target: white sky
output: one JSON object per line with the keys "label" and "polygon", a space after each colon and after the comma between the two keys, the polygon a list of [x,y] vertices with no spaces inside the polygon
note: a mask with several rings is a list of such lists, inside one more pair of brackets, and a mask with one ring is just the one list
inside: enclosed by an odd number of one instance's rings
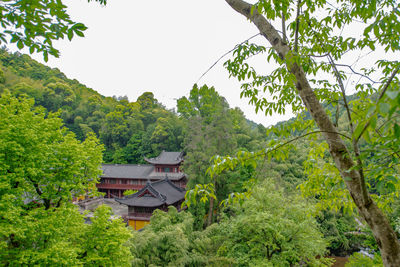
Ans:
{"label": "white sky", "polygon": [[[188,95],[193,85],[204,72],[221,56],[237,44],[258,33],[256,28],[237,13],[222,0],[156,0],[148,1],[126,0],[109,0],[106,7],[102,7],[97,3],[89,3],[85,0],[70,0],[64,2],[69,6],[68,12],[75,21],[82,22],[88,27],[83,38],[76,37],[71,41],[61,41],[54,43],[61,53],[59,58],[50,58],[46,64],[52,67],[56,67],[66,74],[68,78],[75,79],[106,96],[122,96],[127,95],[130,101],[135,101],[137,97],[146,91],[151,91],[159,101],[169,108],[176,108],[176,99]],[[255,114],[253,106],[248,106],[248,99],[240,99],[240,84],[233,78],[229,79],[228,73],[222,65],[227,58],[217,64],[199,83],[214,86],[219,93],[226,98],[231,107],[239,107],[249,119],[267,126],[290,117],[291,115],[267,117],[261,112]],[[263,66],[264,71],[269,70],[265,58],[260,58],[257,65]],[[32,57],[43,63],[42,56],[38,54]]]}

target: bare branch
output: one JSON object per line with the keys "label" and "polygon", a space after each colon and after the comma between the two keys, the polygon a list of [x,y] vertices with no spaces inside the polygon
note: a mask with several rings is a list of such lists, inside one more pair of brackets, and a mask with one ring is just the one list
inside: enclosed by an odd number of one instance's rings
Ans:
{"label": "bare branch", "polygon": [[375,81],[373,80],[369,77],[363,74],[356,71],[352,68],[352,66],[345,64],[340,64],[336,63],[336,66],[346,67],[350,69],[353,73],[367,79],[373,83],[380,83],[382,82]]}
{"label": "bare branch", "polygon": [[[369,197],[368,192],[366,186],[364,173],[363,168],[363,164],[361,159],[361,155],[359,149],[358,143],[358,139],[357,139],[353,137],[352,139],[352,143],[355,155],[355,156],[357,160],[358,171],[360,176],[360,181],[362,192],[363,198],[368,201]],[[339,86],[341,90],[345,108],[349,123],[350,127],[351,135],[353,136],[354,131],[354,127],[351,115],[351,112],[348,104],[342,79],[334,61],[330,54],[329,56],[328,54],[328,58],[331,64],[334,69],[336,76],[338,80]]]}
{"label": "bare branch", "polygon": [[[275,151],[284,146],[295,141],[305,137],[309,135],[320,133],[333,133],[326,131],[319,130],[315,131],[309,132],[300,136],[298,136],[281,144],[277,146],[273,149],[267,152],[270,152]],[[344,134],[338,132],[334,132],[334,133],[346,138],[350,140],[352,138]],[[267,154],[269,153],[264,153]]]}
{"label": "bare branch", "polygon": [[239,44],[238,44],[232,49],[225,53],[216,61],[203,73],[197,81],[196,83],[198,83],[213,67],[223,58],[229,54],[233,51],[239,46],[258,36],[259,35],[261,35],[261,33],[258,33],[245,40]]}

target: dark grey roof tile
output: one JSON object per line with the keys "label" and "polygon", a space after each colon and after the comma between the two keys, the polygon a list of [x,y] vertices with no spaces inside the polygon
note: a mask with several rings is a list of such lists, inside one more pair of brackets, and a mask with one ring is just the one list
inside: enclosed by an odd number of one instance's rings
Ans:
{"label": "dark grey roof tile", "polygon": [[183,160],[183,152],[170,152],[162,151],[160,155],[158,157],[154,158],[145,158],[146,161],[152,164],[158,164],[175,165],[181,163]]}
{"label": "dark grey roof tile", "polygon": [[[185,190],[180,188],[176,186],[171,182],[167,178],[153,183],[149,183],[143,188],[134,194],[127,196],[123,198],[114,198],[118,202],[130,206],[149,207],[153,207],[160,206],[164,204],[170,205],[184,199],[185,195]],[[147,189],[153,196],[141,196]]]}
{"label": "dark grey roof tile", "polygon": [[154,169],[154,166],[150,165],[144,165],[124,164],[103,164],[102,166],[103,174],[100,176],[103,178],[145,178],[145,180]]}

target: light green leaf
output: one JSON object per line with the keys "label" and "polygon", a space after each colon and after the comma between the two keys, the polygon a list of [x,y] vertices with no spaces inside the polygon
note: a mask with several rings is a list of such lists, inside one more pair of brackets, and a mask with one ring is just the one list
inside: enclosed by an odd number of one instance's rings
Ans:
{"label": "light green leaf", "polygon": [[390,105],[387,103],[383,102],[379,104],[379,108],[380,112],[382,115],[386,115],[389,111],[390,109]]}
{"label": "light green leaf", "polygon": [[389,98],[393,100],[398,96],[399,92],[400,91],[387,91],[386,94]]}

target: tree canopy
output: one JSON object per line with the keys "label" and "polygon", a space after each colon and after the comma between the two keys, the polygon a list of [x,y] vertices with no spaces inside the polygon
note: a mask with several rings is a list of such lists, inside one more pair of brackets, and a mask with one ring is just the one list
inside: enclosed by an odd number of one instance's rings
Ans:
{"label": "tree canopy", "polygon": [[[102,147],[95,136],[89,134],[84,142],[77,140],[64,126],[55,113],[45,113],[44,107],[33,107],[34,101],[25,97],[15,98],[7,92],[0,97],[0,172],[2,178],[0,184],[0,265],[90,265],[94,264],[109,265],[129,261],[130,254],[123,245],[131,235],[120,219],[111,221],[109,207],[101,207],[95,212],[91,225],[85,224],[84,217],[72,203],[72,198],[86,194],[96,194],[94,184],[98,182],[102,157]],[[98,240],[92,236],[99,236]]]}

